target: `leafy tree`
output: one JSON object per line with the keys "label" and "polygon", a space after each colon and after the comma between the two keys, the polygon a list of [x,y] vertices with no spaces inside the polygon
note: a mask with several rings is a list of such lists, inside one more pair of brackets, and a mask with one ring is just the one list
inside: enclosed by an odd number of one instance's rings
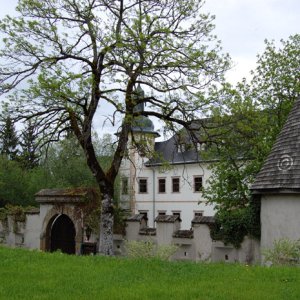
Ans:
{"label": "leafy tree", "polygon": [[[71,133],[66,138],[59,142],[51,145],[48,150],[47,155],[43,154],[39,165],[29,168],[24,168],[24,162],[22,155],[17,161],[9,161],[6,156],[0,156],[0,207],[6,204],[20,205],[24,206],[29,205],[36,205],[34,195],[40,190],[44,188],[63,188],[86,187],[97,187],[96,181],[89,170],[86,164],[83,151],[80,147],[78,142]],[[98,157],[98,159],[107,168],[111,158],[106,148],[106,156]],[[102,140],[99,140],[97,153],[100,152],[100,145],[104,145]],[[117,195],[118,181],[115,184],[116,195]],[[115,195],[116,205],[118,199]]]}
{"label": "leafy tree", "polygon": [[0,129],[1,147],[1,153],[2,155],[6,155],[10,160],[16,160],[18,155],[18,137],[12,119],[8,116],[6,116],[2,121],[2,125]]}
{"label": "leafy tree", "polygon": [[29,200],[26,196],[26,182],[28,178],[22,169],[19,165],[17,161],[10,160],[5,156],[0,156],[0,206],[3,206],[8,203],[12,204],[17,205],[21,204],[25,206],[31,204]]}
{"label": "leafy tree", "polygon": [[70,134],[66,138],[57,143],[51,145],[48,150],[47,155],[44,159],[41,167],[44,171],[47,177],[47,181],[48,187],[62,188],[81,187],[89,187],[96,186],[96,181],[87,167],[83,151],[80,147],[78,142],[76,138]]}
{"label": "leafy tree", "polygon": [[103,135],[103,136],[99,141],[98,145],[95,146],[98,157],[111,157],[115,150],[116,142],[113,138],[111,134],[107,133]]}
{"label": "leafy tree", "polygon": [[[11,97],[10,109],[17,114],[17,119],[37,118],[45,140],[50,141],[57,140],[65,130],[72,130],[84,152],[89,167],[101,191],[102,201],[100,237],[100,252],[109,255],[113,252],[113,241],[112,236],[114,183],[124,156],[132,126],[138,116],[153,116],[165,122],[169,126],[181,125],[190,130],[190,124],[209,104],[204,97],[208,86],[222,80],[222,75],[229,66],[229,57],[220,55],[220,46],[211,33],[213,29],[212,17],[201,13],[203,1],[187,0],[112,0],[70,0],[52,1],[20,0],[17,9],[21,17],[12,18],[8,16],[0,22],[1,32],[6,35],[0,54],[0,92],[7,92],[17,88],[21,82],[28,80],[28,88],[17,93]],[[110,166],[106,172],[97,158],[92,136],[92,127],[96,112],[107,106],[111,108],[112,114],[106,121],[119,125],[118,139]],[[136,90],[138,84],[149,92],[149,96],[140,97]],[[147,110],[134,110],[135,106],[147,104]]]}
{"label": "leafy tree", "polygon": [[213,233],[214,237],[231,243],[238,247],[246,234],[256,237],[260,236],[259,200],[252,198],[249,188],[255,176],[261,168],[277,136],[281,129],[294,102],[300,95],[300,35],[290,36],[289,41],[281,41],[281,48],[277,49],[273,42],[266,41],[266,48],[264,53],[258,57],[256,70],[252,72],[253,78],[249,84],[244,80],[234,88],[228,84],[211,96],[222,98],[222,106],[215,109],[213,119],[216,126],[208,130],[216,146],[211,148],[208,154],[220,159],[214,166],[213,175],[209,181],[209,185],[204,194],[208,201],[216,204],[217,211],[216,216],[217,225]]}

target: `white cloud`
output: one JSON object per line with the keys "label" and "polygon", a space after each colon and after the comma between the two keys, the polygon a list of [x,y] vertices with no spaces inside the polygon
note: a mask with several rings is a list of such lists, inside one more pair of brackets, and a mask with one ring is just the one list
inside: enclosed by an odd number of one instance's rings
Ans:
{"label": "white cloud", "polygon": [[287,39],[289,36],[300,32],[300,24],[298,20],[300,13],[300,5],[298,0],[207,0],[203,9],[208,12],[217,16],[215,21],[216,27],[215,33],[222,42],[224,51],[229,53],[232,57],[237,66],[234,70],[228,73],[228,80],[235,82],[248,74],[250,69],[254,69],[256,60],[256,55],[261,53],[265,50],[264,39],[279,41],[281,39]]}

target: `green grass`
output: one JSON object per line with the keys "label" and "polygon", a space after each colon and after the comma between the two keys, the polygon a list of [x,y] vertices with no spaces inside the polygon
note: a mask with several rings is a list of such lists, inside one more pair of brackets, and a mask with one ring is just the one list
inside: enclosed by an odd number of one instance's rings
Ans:
{"label": "green grass", "polygon": [[69,256],[58,253],[45,253],[20,249],[12,249],[0,247],[0,299],[129,299],[227,299],[252,300],[265,299],[300,299],[300,268],[274,267],[270,268],[257,266],[249,266],[234,264],[207,264],[180,262],[169,262],[154,260],[132,260],[128,259],[87,256],[83,257]]}

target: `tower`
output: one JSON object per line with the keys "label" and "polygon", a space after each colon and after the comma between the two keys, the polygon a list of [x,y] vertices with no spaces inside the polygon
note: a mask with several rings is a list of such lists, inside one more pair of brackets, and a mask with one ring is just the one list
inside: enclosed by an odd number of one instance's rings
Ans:
{"label": "tower", "polygon": [[155,138],[161,136],[154,129],[154,124],[148,117],[143,115],[145,108],[145,93],[139,84],[135,91],[135,99],[137,104],[134,108],[134,113],[138,114],[132,121],[129,135],[127,151],[127,157],[123,159],[120,169],[121,185],[121,193],[120,198],[122,207],[127,210],[135,214],[136,200],[135,196],[138,183],[138,178],[143,176],[143,166],[146,161],[153,156],[155,143]]}

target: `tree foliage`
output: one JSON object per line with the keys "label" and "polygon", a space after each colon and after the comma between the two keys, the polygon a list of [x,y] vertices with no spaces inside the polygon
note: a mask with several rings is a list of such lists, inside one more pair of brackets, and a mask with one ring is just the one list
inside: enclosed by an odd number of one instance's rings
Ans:
{"label": "tree foliage", "polygon": [[[6,204],[19,205],[25,206],[28,205],[36,205],[34,195],[40,190],[46,188],[67,188],[90,187],[96,187],[97,183],[87,167],[83,152],[79,145],[77,140],[70,133],[66,138],[57,143],[51,144],[47,152],[45,150],[40,156],[40,161],[38,165],[28,168],[24,165],[25,161],[20,157],[15,161],[11,161],[5,156],[0,156],[0,207]],[[112,151],[110,154],[103,140],[99,140],[95,138],[99,147],[96,153],[102,154],[100,147],[101,144],[105,149],[105,156],[98,156],[98,160],[103,162],[107,169],[111,160]],[[115,183],[115,200],[118,201],[117,193],[119,192],[118,187],[118,180]],[[105,140],[110,141],[113,139],[107,136]]]}
{"label": "tree foliage", "polygon": [[16,160],[19,152],[18,147],[17,147],[19,142],[17,134],[15,128],[14,123],[10,116],[5,116],[2,121],[2,124],[0,128],[0,136],[1,154],[6,156],[11,160]]}
{"label": "tree foliage", "polygon": [[74,136],[70,135],[56,143],[52,144],[49,148],[43,163],[43,167],[46,172],[49,179],[48,180],[52,187],[60,188],[79,187],[84,187],[95,186],[96,182],[94,178],[87,167],[83,152]]}
{"label": "tree foliage", "polygon": [[264,53],[258,57],[257,68],[252,72],[253,78],[249,84],[244,80],[234,88],[225,84],[222,90],[213,95],[222,98],[222,106],[215,109],[213,119],[216,126],[209,131],[216,145],[210,151],[209,155],[217,156],[219,160],[214,166],[213,174],[209,182],[209,186],[204,193],[209,202],[216,204],[216,214],[217,226],[212,234],[215,236],[238,247],[246,234],[256,237],[260,236],[259,200],[252,198],[249,188],[259,170],[270,151],[275,140],[282,127],[293,104],[300,95],[300,34],[291,37],[286,41],[281,41],[281,47],[277,49],[274,42],[266,41],[266,48]]}
{"label": "tree foliage", "polygon": [[[220,46],[211,33],[213,28],[211,16],[201,14],[202,1],[188,0],[121,0],[117,1],[97,0],[68,0],[54,1],[20,0],[17,9],[21,17],[7,17],[0,22],[0,31],[5,34],[4,46],[0,51],[1,64],[0,69],[0,91],[7,92],[18,88],[21,82],[28,80],[28,88],[11,96],[10,110],[17,113],[17,118],[24,119],[37,118],[39,127],[43,129],[43,135],[45,142],[57,140],[65,130],[72,130],[77,138],[84,152],[88,165],[102,193],[102,208],[100,238],[100,251],[106,254],[112,254],[113,197],[115,180],[125,153],[131,128],[135,118],[140,115],[156,117],[172,127],[174,123],[189,128],[190,123],[210,104],[204,99],[205,91],[210,84],[221,81],[223,73],[229,66],[228,57],[220,54]],[[106,118],[114,125],[119,124],[118,140],[111,164],[106,171],[97,159],[92,137],[92,127],[96,112],[106,106],[111,108],[112,114]],[[136,88],[139,83],[150,94],[145,98],[136,97]],[[136,105],[147,104],[147,110],[135,111]]]}
{"label": "tree foliage", "polygon": [[29,120],[25,127],[22,131],[20,138],[20,143],[21,149],[20,153],[19,158],[24,168],[29,169],[33,169],[33,168],[38,166],[39,162],[40,153],[38,139],[38,129],[35,125],[35,124],[30,121],[32,120]]}

